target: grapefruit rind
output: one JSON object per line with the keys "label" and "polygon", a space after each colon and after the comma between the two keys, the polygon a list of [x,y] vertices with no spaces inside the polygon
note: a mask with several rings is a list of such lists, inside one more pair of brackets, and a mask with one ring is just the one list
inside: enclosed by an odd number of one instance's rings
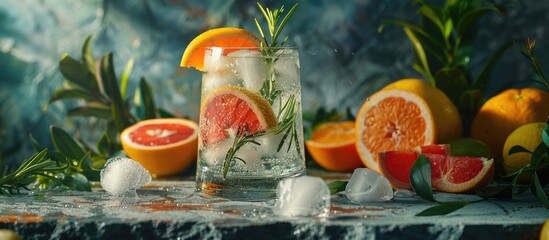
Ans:
{"label": "grapefruit rind", "polygon": [[[392,89],[388,90],[383,90],[379,91],[367,99],[361,107],[356,119],[356,131],[357,135],[356,144],[357,150],[362,161],[367,167],[380,173],[381,173],[378,162],[379,157],[377,153],[381,152],[395,150],[405,150],[412,149],[418,146],[433,144],[435,141],[435,130],[433,117],[428,105],[421,97],[413,93],[398,89]],[[421,113],[420,117],[425,121],[426,127],[425,132],[422,134],[424,138],[422,142],[416,139],[406,139],[410,142],[407,144],[401,144],[397,142],[391,146],[387,144],[378,149],[372,149],[364,143],[374,140],[380,142],[390,140],[388,139],[383,139],[384,137],[368,135],[367,133],[368,127],[365,125],[366,121],[375,121],[375,119],[368,119],[367,115],[376,105],[388,98],[400,98],[406,101],[406,103],[413,103],[418,107]],[[404,122],[408,119],[399,119],[398,113],[391,112],[383,114],[392,114],[395,120]],[[372,123],[375,124],[382,124],[380,123]]]}
{"label": "grapefruit rind", "polygon": [[[473,190],[485,187],[493,178],[495,170],[494,163],[494,159],[488,159],[483,157],[479,157],[483,164],[483,168],[479,171],[475,177],[465,182],[459,183],[452,183],[451,175],[451,171],[449,171],[439,179],[433,180],[432,185],[437,190],[450,193],[460,193],[469,192]],[[452,159],[446,160],[451,161]]]}
{"label": "grapefruit rind", "polygon": [[[210,121],[206,121],[205,110],[211,104],[213,104],[213,100],[218,97],[226,94],[233,95],[242,100],[246,102],[247,104],[256,115],[260,123],[261,129],[259,130],[267,130],[272,128],[277,125],[277,121],[275,115],[271,106],[268,101],[259,95],[245,88],[236,86],[224,86],[215,90],[206,97],[202,105],[200,110],[201,114],[200,113],[201,122],[205,123]],[[206,139],[202,139],[203,142],[208,142]],[[239,129],[233,129],[234,133]],[[207,137],[202,134],[202,138]],[[214,141],[215,143],[219,141]]]}
{"label": "grapefruit rind", "polygon": [[[190,120],[173,118],[165,119],[152,119],[139,122],[125,129],[120,135],[120,140],[125,153],[131,158],[138,162],[150,172],[158,176],[166,176],[178,173],[187,168],[196,158],[198,146],[198,125],[194,122]],[[155,146],[149,146],[133,143],[129,135],[138,128],[150,124],[181,124],[191,128],[195,131],[188,138],[174,143]]]}
{"label": "grapefruit rind", "polygon": [[204,70],[203,66],[205,50],[208,47],[216,46],[217,47],[259,47],[261,40],[260,40],[248,31],[240,28],[215,28],[202,33],[192,40],[184,51],[180,64],[181,67],[193,67],[200,71]]}

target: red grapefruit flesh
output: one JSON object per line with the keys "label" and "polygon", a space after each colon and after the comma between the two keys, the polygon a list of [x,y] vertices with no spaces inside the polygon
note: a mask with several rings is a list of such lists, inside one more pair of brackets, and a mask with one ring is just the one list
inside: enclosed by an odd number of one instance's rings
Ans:
{"label": "red grapefruit flesh", "polygon": [[201,109],[201,127],[200,131],[202,144],[206,145],[215,144],[236,134],[239,129],[243,129],[250,134],[269,129],[276,126],[276,119],[273,111],[269,103],[262,97],[251,91],[241,87],[230,86],[226,86],[217,89],[207,96]]}
{"label": "red grapefruit flesh", "polygon": [[[493,159],[488,159],[480,157],[456,156],[451,156],[447,154],[440,154],[440,152],[449,153],[449,145],[436,145],[432,146],[423,146],[419,148],[425,151],[421,153],[431,162],[431,173],[432,187],[440,191],[456,193],[466,192],[486,186],[493,177],[494,171]],[[420,154],[414,151],[388,151],[379,154],[379,162],[382,173],[391,183],[395,188],[406,189],[412,189],[409,179],[411,169],[415,161]]]}
{"label": "red grapefruit flesh", "polygon": [[198,126],[195,122],[184,119],[169,118],[171,119],[154,119],[141,121],[125,129],[120,135],[121,144],[126,154],[131,158],[137,161],[150,172],[159,176],[164,176],[179,173],[188,167],[196,157],[198,144]]}

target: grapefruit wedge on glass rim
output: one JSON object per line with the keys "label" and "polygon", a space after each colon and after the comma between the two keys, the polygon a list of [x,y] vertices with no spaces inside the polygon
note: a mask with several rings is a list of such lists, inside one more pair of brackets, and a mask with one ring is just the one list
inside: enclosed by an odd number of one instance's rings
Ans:
{"label": "grapefruit wedge on glass rim", "polygon": [[200,115],[201,126],[200,135],[202,143],[206,146],[218,143],[230,137],[234,137],[239,130],[243,130],[248,134],[253,134],[258,132],[267,130],[277,125],[277,123],[275,115],[269,103],[262,97],[256,93],[241,87],[231,86],[224,86],[215,90],[206,97],[201,107],[201,117]]}
{"label": "grapefruit wedge on glass rim", "polygon": [[175,174],[184,170],[196,159],[198,143],[198,127],[196,123],[190,120],[173,118],[165,119],[153,119],[141,121],[125,129],[120,135],[122,146],[127,155],[141,164],[152,174],[159,176],[163,176]]}

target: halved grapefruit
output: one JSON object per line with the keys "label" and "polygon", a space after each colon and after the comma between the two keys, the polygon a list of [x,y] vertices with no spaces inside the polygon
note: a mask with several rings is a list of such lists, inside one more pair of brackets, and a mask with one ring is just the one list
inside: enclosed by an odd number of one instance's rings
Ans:
{"label": "halved grapefruit", "polygon": [[333,171],[351,171],[357,168],[364,166],[358,155],[355,144],[356,134],[354,121],[346,121],[342,122],[333,122],[327,123],[314,130],[311,136],[311,140],[305,141],[305,144],[315,162],[325,169]]}
{"label": "halved grapefruit", "polygon": [[[215,28],[202,33],[193,39],[186,48],[181,60],[180,65],[182,67],[193,67],[198,70],[203,71],[204,56],[206,47],[210,47],[214,46],[219,47],[259,47],[261,41],[251,33],[243,29],[237,28]],[[227,54],[232,51],[226,51],[223,53]]]}
{"label": "halved grapefruit", "polygon": [[357,148],[360,158],[367,167],[380,173],[378,162],[378,153],[387,151],[400,150],[407,150],[416,148],[417,146],[434,144],[436,135],[433,117],[430,109],[427,103],[418,95],[410,92],[398,89],[392,89],[388,90],[382,90],[376,93],[367,99],[361,107],[356,119],[357,143]]}
{"label": "halved grapefruit", "polygon": [[196,157],[198,144],[198,127],[196,123],[190,120],[182,119],[170,118],[168,119],[153,119],[141,121],[125,129],[120,136],[121,143],[124,150],[129,157],[137,161],[147,169],[152,174],[159,176],[164,176],[179,173],[188,167]]}
{"label": "halved grapefruit", "polygon": [[277,122],[274,113],[269,103],[262,97],[256,93],[241,87],[231,86],[224,86],[215,90],[206,97],[201,108],[201,113],[200,120],[201,124],[200,133],[202,143],[205,145],[215,144],[236,134],[240,129],[244,129],[248,134],[252,134],[261,131],[267,130],[277,125]]}

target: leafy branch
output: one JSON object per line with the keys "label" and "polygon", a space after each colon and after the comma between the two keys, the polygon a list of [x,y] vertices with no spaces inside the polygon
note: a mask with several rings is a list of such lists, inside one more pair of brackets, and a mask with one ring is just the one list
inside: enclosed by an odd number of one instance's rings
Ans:
{"label": "leafy branch", "polygon": [[472,57],[473,43],[475,39],[477,25],[481,17],[491,12],[497,12],[504,15],[508,4],[504,3],[497,4],[487,0],[475,1],[457,1],[447,0],[441,7],[423,0],[414,0],[420,5],[417,12],[422,16],[420,24],[405,20],[398,19],[384,20],[377,30],[381,32],[388,25],[396,25],[401,27],[412,45],[415,61],[411,67],[424,76],[429,83],[438,88],[446,94],[458,108],[465,124],[465,133],[470,125],[474,116],[481,106],[484,100],[483,96],[492,70],[505,51],[513,44],[513,40],[505,42],[492,55],[476,77],[472,77],[470,65]]}
{"label": "leafy branch", "polygon": [[258,145],[262,145],[254,139],[258,137],[265,135],[267,133],[264,131],[260,131],[253,133],[248,133],[248,125],[243,125],[238,128],[233,145],[229,149],[224,160],[223,165],[223,179],[226,179],[232,161],[238,160],[246,164],[245,160],[239,157],[235,156],[235,155],[242,146],[248,143]]}
{"label": "leafy branch", "polygon": [[104,128],[103,132],[94,147],[79,143],[63,130],[57,127],[51,127],[50,132],[55,149],[49,150],[30,136],[31,141],[37,153],[25,160],[19,168],[14,170],[1,165],[0,193],[9,194],[33,187],[44,189],[54,188],[82,190],[87,191],[91,190],[89,181],[99,181],[99,173],[96,169],[101,168],[108,158],[119,153],[122,149],[119,140],[119,135],[122,130],[139,120],[160,117],[173,117],[170,113],[155,106],[151,89],[144,78],[140,79],[133,106],[127,93],[127,87],[134,60],[129,60],[119,81],[115,74],[112,53],[105,54],[97,62],[92,53],[91,41],[92,37],[88,36],[85,40],[82,47],[80,61],[64,53],[59,63],[59,69],[65,80],[66,86],[54,91],[44,109],[56,101],[72,99],[77,100],[80,105],[67,111],[67,116],[74,117],[94,118],[100,120]]}

